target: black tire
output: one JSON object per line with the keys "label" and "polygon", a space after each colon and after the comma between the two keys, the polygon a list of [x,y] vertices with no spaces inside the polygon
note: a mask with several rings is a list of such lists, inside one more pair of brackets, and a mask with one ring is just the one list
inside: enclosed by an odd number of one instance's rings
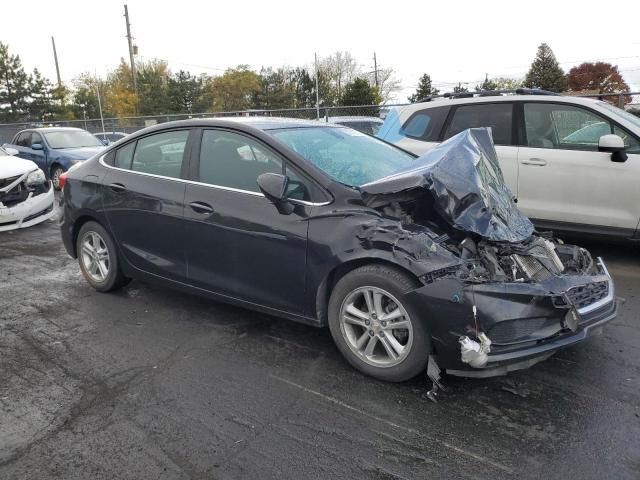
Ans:
{"label": "black tire", "polygon": [[[358,370],[365,374],[381,380],[393,382],[400,382],[408,380],[425,370],[431,349],[431,339],[426,326],[416,310],[404,297],[406,293],[416,287],[416,280],[396,268],[378,264],[372,264],[360,267],[348,273],[338,281],[333,290],[329,301],[328,312],[329,325],[332,336],[337,347],[349,363]],[[342,306],[353,292],[364,287],[374,287],[388,292],[400,302],[407,314],[413,330],[413,340],[406,356],[397,365],[387,366],[378,366],[372,365],[366,361],[350,347],[341,328],[340,313]]]}
{"label": "black tire", "polygon": [[60,185],[60,180],[59,182],[60,175],[64,173],[64,170],[60,165],[54,164],[51,169],[50,176],[54,189],[58,191],[61,190]]}
{"label": "black tire", "polygon": [[[78,260],[82,274],[90,285],[96,290],[100,292],[109,292],[120,288],[130,282],[130,279],[123,274],[120,266],[118,254],[115,244],[109,232],[98,223],[94,221],[89,221],[82,226],[78,234],[76,242],[76,249]],[[83,243],[91,237],[95,239],[95,233],[101,239],[108,254],[107,272],[103,280],[98,280],[93,274],[88,271],[83,251]]]}

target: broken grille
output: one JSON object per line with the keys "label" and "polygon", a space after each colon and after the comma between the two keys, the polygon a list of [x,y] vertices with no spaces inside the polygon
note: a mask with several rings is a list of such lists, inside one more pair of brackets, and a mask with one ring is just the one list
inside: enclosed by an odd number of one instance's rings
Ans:
{"label": "broken grille", "polygon": [[[571,288],[566,292],[566,296],[572,305],[579,309],[586,307],[596,302],[605,298],[609,292],[609,281],[602,281]],[[566,299],[562,297],[554,297],[554,306],[565,308],[568,307]]]}

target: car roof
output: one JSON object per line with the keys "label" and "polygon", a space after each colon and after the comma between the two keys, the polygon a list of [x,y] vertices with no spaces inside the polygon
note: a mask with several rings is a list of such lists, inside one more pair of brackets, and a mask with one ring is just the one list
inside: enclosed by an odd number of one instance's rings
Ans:
{"label": "car roof", "polygon": [[377,117],[369,116],[332,116],[328,117],[328,122],[351,121],[371,121],[375,123],[383,123],[383,120]]}
{"label": "car roof", "polygon": [[22,130],[17,133],[21,133],[27,131],[43,132],[64,131],[85,131],[84,129],[73,127],[37,127],[35,128],[30,128]]}
{"label": "car roof", "polygon": [[249,131],[253,129],[264,131],[294,128],[310,128],[314,127],[333,128],[348,128],[337,124],[326,123],[322,121],[275,117],[223,117],[192,119],[174,121],[162,123],[140,130],[131,135],[133,138],[143,134],[164,130],[168,128],[183,127],[191,128],[204,127],[214,127],[239,128]]}
{"label": "car roof", "polygon": [[513,101],[541,102],[560,103],[569,103],[587,106],[591,106],[595,103],[598,103],[600,100],[592,98],[562,95],[484,95],[484,96],[453,98],[449,99],[445,98],[411,104],[403,108],[420,106],[420,108],[426,108],[450,105],[481,103],[508,102]]}

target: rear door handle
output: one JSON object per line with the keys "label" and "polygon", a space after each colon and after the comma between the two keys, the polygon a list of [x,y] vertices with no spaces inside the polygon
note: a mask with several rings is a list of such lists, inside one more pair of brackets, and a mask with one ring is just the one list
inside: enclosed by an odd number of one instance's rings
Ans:
{"label": "rear door handle", "polygon": [[546,160],[539,158],[531,158],[529,159],[523,160],[521,163],[525,165],[540,166],[546,166],[547,164]]}
{"label": "rear door handle", "polygon": [[126,187],[123,184],[119,183],[113,183],[109,185],[109,188],[113,191],[117,193],[121,193],[125,191],[126,191]]}
{"label": "rear door handle", "polygon": [[191,202],[189,205],[191,209],[197,213],[204,214],[210,214],[214,213],[214,211],[213,207],[206,203],[202,202]]}

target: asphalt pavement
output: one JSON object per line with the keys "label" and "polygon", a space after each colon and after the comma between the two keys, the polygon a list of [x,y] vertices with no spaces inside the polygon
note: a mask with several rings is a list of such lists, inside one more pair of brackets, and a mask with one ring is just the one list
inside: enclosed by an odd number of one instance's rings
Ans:
{"label": "asphalt pavement", "polygon": [[436,405],[425,397],[430,385],[425,375],[403,384],[383,383],[361,375],[347,365],[333,345],[329,332],[135,281],[119,292],[101,295],[90,288],[61,244],[57,223],[53,221],[28,229],[0,234],[0,479],[222,479],[241,478],[344,479],[523,478],[640,479],[640,247],[585,243],[593,252],[604,257],[616,282],[617,295],[627,299],[621,315],[605,328],[603,334],[563,351],[531,369],[488,380],[444,377],[449,390]]}

